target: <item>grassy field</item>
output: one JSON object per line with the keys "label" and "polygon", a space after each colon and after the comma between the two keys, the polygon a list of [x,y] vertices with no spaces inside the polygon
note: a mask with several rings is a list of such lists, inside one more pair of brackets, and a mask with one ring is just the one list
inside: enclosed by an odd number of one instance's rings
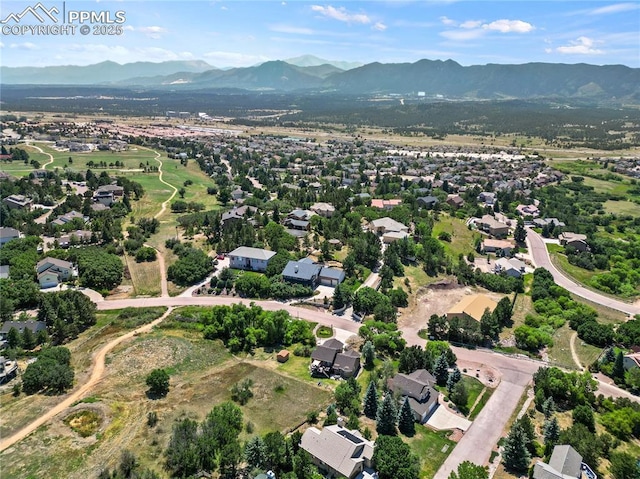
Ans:
{"label": "grassy field", "polygon": [[629,215],[637,217],[640,216],[640,204],[629,201],[615,201],[609,200],[604,203],[604,208],[606,212],[619,215]]}
{"label": "grassy field", "polygon": [[627,194],[629,188],[628,184],[624,182],[610,181],[594,178],[589,177],[585,177],[584,182],[585,185],[593,187],[596,192],[601,193],[610,193],[623,196]]}
{"label": "grassy field", "polygon": [[413,453],[419,457],[421,469],[420,478],[432,478],[451,452],[455,446],[456,443],[447,438],[451,431],[443,431],[437,432],[420,425],[416,425],[416,434],[411,438],[403,438],[410,446]]}
{"label": "grassy field", "polygon": [[554,364],[564,368],[576,370],[578,367],[573,359],[570,348],[570,339],[574,332],[574,331],[570,329],[568,324],[566,324],[557,330],[556,331],[553,336],[553,346],[548,349],[549,360]]}
{"label": "grassy field", "polygon": [[[466,387],[468,395],[467,403],[462,412],[466,415],[470,414],[475,403],[478,398],[485,388],[483,384],[477,379],[473,377],[465,375],[462,375],[462,380]],[[480,412],[477,410],[476,414]]]}
{"label": "grassy field", "polygon": [[[316,381],[301,381],[278,370],[279,365],[270,355],[246,361],[231,356],[220,342],[204,340],[200,333],[181,330],[161,329],[126,342],[108,355],[106,377],[91,391],[89,400],[79,403],[66,413],[61,415],[12,448],[2,453],[3,478],[25,478],[58,477],[77,478],[96,477],[101,468],[115,466],[123,449],[133,450],[142,465],[153,468],[165,478],[161,465],[174,422],[186,416],[201,421],[216,404],[230,399],[232,385],[245,379],[251,379],[253,397],[242,408],[245,423],[251,423],[255,435],[277,430],[284,433],[304,422],[308,412],[324,410],[332,398],[331,389],[316,386]],[[74,360],[77,351],[89,357],[92,350],[112,335],[117,314],[110,313],[101,316],[100,322],[90,334],[83,334],[80,348],[74,346]],[[150,400],[146,397],[144,379],[151,370],[163,366],[170,374],[170,391],[165,399]],[[84,438],[70,427],[69,414],[85,410],[95,412],[86,415],[96,419],[95,432]],[[31,396],[15,400],[14,410],[34,405]],[[147,413],[157,412],[159,423],[153,429],[146,425]],[[243,432],[241,441],[250,437]],[[9,412],[3,403],[2,413]]]}
{"label": "grassy field", "polygon": [[479,235],[468,229],[464,221],[460,219],[441,213],[438,221],[434,224],[433,231],[433,236],[436,237],[442,232],[448,232],[451,236],[451,242],[443,242],[445,250],[456,261],[460,253],[465,255],[474,251],[474,238]]}
{"label": "grassy field", "polygon": [[138,296],[158,296],[161,292],[161,275],[158,261],[137,263],[134,257],[127,255],[126,262],[131,278],[132,285],[134,289],[133,295]]}

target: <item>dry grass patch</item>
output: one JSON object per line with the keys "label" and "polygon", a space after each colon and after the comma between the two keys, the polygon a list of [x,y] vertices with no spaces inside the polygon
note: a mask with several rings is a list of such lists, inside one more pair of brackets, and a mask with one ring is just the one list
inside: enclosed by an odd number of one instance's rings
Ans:
{"label": "dry grass patch", "polygon": [[127,257],[126,260],[132,283],[134,296],[158,296],[161,292],[161,277],[159,261],[137,263],[133,257]]}
{"label": "dry grass patch", "polygon": [[65,418],[64,423],[68,425],[71,429],[82,437],[88,437],[94,435],[99,429],[102,423],[102,418],[100,414],[92,410],[82,410],[73,413]]}

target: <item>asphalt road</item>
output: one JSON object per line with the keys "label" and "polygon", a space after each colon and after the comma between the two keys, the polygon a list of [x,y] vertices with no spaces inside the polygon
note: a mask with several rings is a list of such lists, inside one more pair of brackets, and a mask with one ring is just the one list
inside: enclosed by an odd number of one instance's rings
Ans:
{"label": "asphalt road", "polygon": [[560,272],[552,263],[545,243],[541,235],[528,228],[527,231],[527,241],[530,253],[536,266],[545,268],[551,273],[556,283],[566,289],[570,292],[591,301],[625,313],[631,315],[635,315],[640,314],[640,305],[628,303],[597,293],[580,285]]}

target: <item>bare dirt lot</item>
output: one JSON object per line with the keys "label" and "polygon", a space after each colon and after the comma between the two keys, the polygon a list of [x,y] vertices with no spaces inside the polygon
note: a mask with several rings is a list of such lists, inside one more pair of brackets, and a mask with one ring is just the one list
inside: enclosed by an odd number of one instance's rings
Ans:
{"label": "bare dirt lot", "polygon": [[430,285],[422,290],[417,296],[415,303],[402,315],[398,322],[401,329],[412,329],[416,331],[426,328],[429,317],[434,314],[439,315],[443,315],[465,296],[480,293],[485,294],[497,302],[505,295],[497,293],[493,293],[483,289],[464,286],[459,286],[453,283],[449,284],[444,284],[438,283]]}

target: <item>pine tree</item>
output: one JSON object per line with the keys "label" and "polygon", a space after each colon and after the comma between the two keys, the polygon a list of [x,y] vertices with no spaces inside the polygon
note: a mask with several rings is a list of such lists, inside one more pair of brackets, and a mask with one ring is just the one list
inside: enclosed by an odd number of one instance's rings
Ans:
{"label": "pine tree", "polygon": [[612,371],[612,375],[613,379],[617,382],[624,379],[624,373],[623,356],[622,351],[619,351],[615,359],[614,365]]}
{"label": "pine tree", "polygon": [[554,416],[549,419],[545,421],[543,428],[544,442],[545,446],[549,451],[551,447],[555,446],[559,439],[560,435],[560,428],[557,420],[555,416]]}
{"label": "pine tree", "polygon": [[520,219],[519,217],[516,227],[514,231],[514,238],[517,243],[524,243],[526,240],[527,232],[524,226],[524,222],[521,217]]}
{"label": "pine tree", "polygon": [[396,435],[396,426],[397,414],[395,402],[395,399],[391,393],[387,393],[383,401],[378,410],[376,418],[376,429],[379,434],[390,435]]}
{"label": "pine tree", "polygon": [[374,367],[375,353],[375,348],[371,341],[366,341],[362,348],[362,352],[364,361],[364,365],[365,369],[370,370]]}
{"label": "pine tree", "polygon": [[447,390],[450,395],[455,386],[461,379],[461,375],[460,370],[456,367],[455,366],[453,370],[449,375],[447,381]]}
{"label": "pine tree", "polygon": [[411,437],[415,434],[415,422],[413,414],[409,402],[408,397],[406,397],[401,407],[398,419],[398,428],[403,435]]}
{"label": "pine tree", "polygon": [[542,411],[546,419],[548,419],[553,415],[556,410],[555,402],[553,398],[551,396],[546,399],[542,405]]}
{"label": "pine tree", "polygon": [[323,424],[324,426],[333,425],[337,423],[338,415],[337,417],[337,412],[335,406],[336,405],[331,404],[327,409],[327,416]]}
{"label": "pine tree", "polygon": [[367,389],[364,400],[364,413],[368,418],[375,419],[377,414],[378,408],[378,399],[376,386],[374,381],[371,381]]}
{"label": "pine tree", "polygon": [[436,381],[438,385],[443,386],[446,384],[448,377],[448,368],[449,366],[446,358],[444,354],[441,354],[436,360],[434,366],[434,374]]}
{"label": "pine tree", "polygon": [[527,447],[527,437],[521,426],[516,422],[510,431],[504,443],[503,456],[505,466],[509,469],[518,472],[523,472],[527,470],[531,457]]}

